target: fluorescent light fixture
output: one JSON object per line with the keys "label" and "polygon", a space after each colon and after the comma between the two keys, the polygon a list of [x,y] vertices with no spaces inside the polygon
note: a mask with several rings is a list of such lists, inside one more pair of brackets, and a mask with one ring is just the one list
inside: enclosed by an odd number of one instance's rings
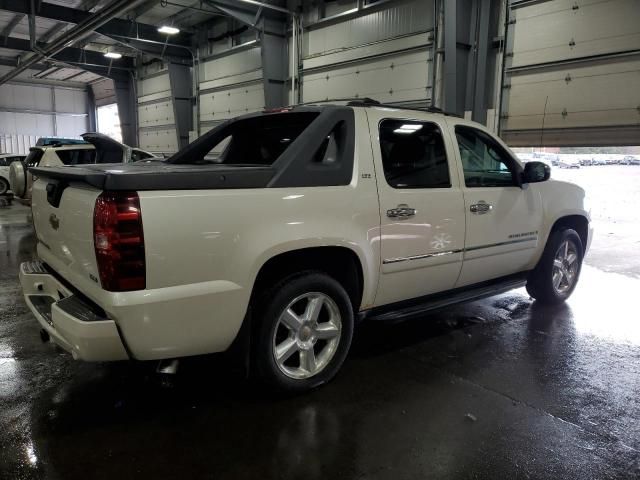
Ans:
{"label": "fluorescent light fixture", "polygon": [[415,132],[415,130],[411,130],[399,128],[397,129],[396,129],[392,132],[399,134],[411,134]]}
{"label": "fluorescent light fixture", "polygon": [[114,59],[120,59],[122,56],[122,54],[115,52],[107,52],[103,55],[107,58]]}
{"label": "fluorescent light fixture", "polygon": [[410,124],[403,124],[400,128],[400,129],[407,130],[416,131],[422,129],[423,126],[422,125]]}
{"label": "fluorescent light fixture", "polygon": [[162,26],[158,28],[158,32],[163,33],[169,35],[174,35],[180,32],[180,29],[175,27],[163,25],[164,26]]}

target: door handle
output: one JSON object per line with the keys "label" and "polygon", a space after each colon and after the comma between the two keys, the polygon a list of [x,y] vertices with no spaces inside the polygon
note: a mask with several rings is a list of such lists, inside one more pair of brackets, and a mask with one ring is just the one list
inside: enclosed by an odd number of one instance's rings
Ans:
{"label": "door handle", "polygon": [[406,204],[400,204],[395,208],[387,210],[387,217],[392,218],[410,218],[416,214],[416,209],[410,207]]}
{"label": "door handle", "polygon": [[470,205],[470,212],[476,214],[480,215],[485,214],[491,211],[493,207],[492,205],[482,200],[481,199],[478,203]]}

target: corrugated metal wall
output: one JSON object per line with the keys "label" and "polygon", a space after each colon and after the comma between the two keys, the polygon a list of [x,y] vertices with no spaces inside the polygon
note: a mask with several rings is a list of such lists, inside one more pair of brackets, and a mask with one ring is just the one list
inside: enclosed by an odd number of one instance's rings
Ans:
{"label": "corrugated metal wall", "polygon": [[543,145],[640,144],[640,6],[637,0],[556,0],[526,5],[512,2],[510,11],[511,23],[507,36],[508,41],[507,72],[502,109],[502,135],[513,145]]}
{"label": "corrugated metal wall", "polygon": [[427,104],[431,97],[431,41],[434,19],[432,1],[419,0],[388,4],[384,8],[368,13],[364,11],[352,18],[329,20],[310,26],[303,38],[302,81],[302,98],[304,102],[347,97],[371,97],[380,101],[413,104]]}
{"label": "corrugated metal wall", "polygon": [[88,96],[85,90],[50,86],[28,85],[8,83],[0,86],[0,135],[1,141],[0,148],[2,152],[19,153],[26,153],[38,137],[46,136],[77,137],[88,130]]}

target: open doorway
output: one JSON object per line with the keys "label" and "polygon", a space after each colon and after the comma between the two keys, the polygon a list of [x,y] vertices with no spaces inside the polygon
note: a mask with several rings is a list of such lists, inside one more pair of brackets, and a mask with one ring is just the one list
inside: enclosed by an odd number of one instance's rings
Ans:
{"label": "open doorway", "polygon": [[513,148],[516,155],[524,162],[536,160],[546,163],[551,167],[551,179],[574,183],[584,188],[586,195],[586,204],[591,210],[592,223],[595,229],[590,251],[584,262],[603,270],[640,278],[640,256],[629,253],[637,251],[640,242],[640,225],[637,207],[640,202],[640,146],[631,146],[607,147],[553,147]]}
{"label": "open doorway", "polygon": [[122,142],[122,135],[121,131],[117,105],[116,103],[107,105],[97,108],[97,131],[108,136],[119,142]]}

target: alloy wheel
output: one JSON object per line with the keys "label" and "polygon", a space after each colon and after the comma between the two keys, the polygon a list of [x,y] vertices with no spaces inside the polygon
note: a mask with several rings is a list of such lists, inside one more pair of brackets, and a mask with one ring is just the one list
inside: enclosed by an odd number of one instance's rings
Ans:
{"label": "alloy wheel", "polygon": [[334,301],[326,294],[319,292],[310,292],[299,296],[292,300],[280,314],[273,334],[272,349],[274,360],[280,371],[287,376],[294,379],[304,379],[312,377],[324,369],[335,355],[340,341],[342,330],[342,324],[340,310]]}
{"label": "alloy wheel", "polygon": [[552,282],[554,290],[559,294],[564,294],[572,288],[576,280],[578,272],[579,264],[578,260],[579,258],[576,245],[571,240],[564,240],[556,252],[554,259],[552,273]]}

